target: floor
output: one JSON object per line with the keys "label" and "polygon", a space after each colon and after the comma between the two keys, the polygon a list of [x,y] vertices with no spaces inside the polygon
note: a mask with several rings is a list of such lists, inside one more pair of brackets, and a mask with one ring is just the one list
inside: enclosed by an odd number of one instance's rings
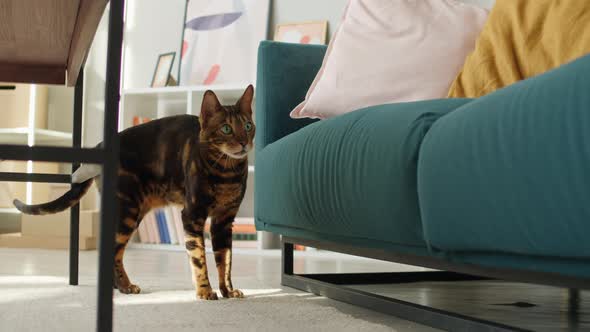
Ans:
{"label": "floor", "polygon": [[[129,249],[125,259],[130,278],[142,288],[142,295],[129,295],[115,294],[115,331],[192,331],[196,330],[235,331],[437,331],[431,328],[354,306],[280,286],[280,253],[276,251],[236,250],[234,257],[233,280],[235,286],[243,290],[248,298],[240,300],[199,301],[195,299],[187,258],[184,252]],[[80,258],[80,287],[67,286],[67,252],[58,250],[0,249],[0,331],[93,331],[95,318],[96,268],[96,251],[82,252]],[[477,282],[455,283],[424,283],[409,285],[353,286],[384,295],[394,295],[401,299],[477,316],[540,331],[571,330],[590,330],[588,294],[582,293],[581,313],[576,328],[569,324],[567,313],[567,292],[556,288],[497,282]],[[417,268],[331,253],[314,251],[297,254],[295,260],[295,271],[313,273],[339,272],[408,271]],[[217,284],[212,255],[208,255],[212,285]],[[516,307],[509,304],[524,302],[535,305],[528,307]]]}

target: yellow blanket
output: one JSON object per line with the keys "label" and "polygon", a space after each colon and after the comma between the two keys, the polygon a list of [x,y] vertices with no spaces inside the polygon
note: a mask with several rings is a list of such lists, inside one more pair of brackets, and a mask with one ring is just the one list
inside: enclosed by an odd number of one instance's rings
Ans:
{"label": "yellow blanket", "polygon": [[516,82],[539,74],[573,60],[590,52],[590,0],[497,0],[478,40],[474,52],[467,58],[463,68],[450,88],[448,97],[479,97]]}

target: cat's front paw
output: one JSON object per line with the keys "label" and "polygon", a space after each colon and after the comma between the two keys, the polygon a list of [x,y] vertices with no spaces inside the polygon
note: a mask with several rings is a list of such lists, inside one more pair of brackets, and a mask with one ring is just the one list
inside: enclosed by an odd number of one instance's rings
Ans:
{"label": "cat's front paw", "polygon": [[132,284],[128,284],[130,285],[122,286],[118,285],[114,287],[118,288],[121,293],[126,294],[139,294],[141,291],[140,287],[137,287],[139,286]]}
{"label": "cat's front paw", "polygon": [[237,289],[233,289],[235,290],[231,290],[228,294],[228,297],[231,298],[244,298],[244,295],[242,291]]}
{"label": "cat's front paw", "polygon": [[244,298],[244,295],[242,291],[238,289],[228,290],[230,289],[221,289],[221,290],[223,297],[228,298]]}
{"label": "cat's front paw", "polygon": [[218,300],[218,297],[216,293],[210,288],[200,288],[197,292],[197,297],[198,299],[207,300]]}

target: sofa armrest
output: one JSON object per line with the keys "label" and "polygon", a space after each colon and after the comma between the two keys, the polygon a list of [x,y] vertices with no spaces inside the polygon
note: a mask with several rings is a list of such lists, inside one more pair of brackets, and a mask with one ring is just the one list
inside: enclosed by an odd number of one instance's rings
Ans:
{"label": "sofa armrest", "polygon": [[321,66],[326,49],[324,45],[304,45],[264,41],[259,45],[257,73],[256,108],[256,150],[261,150],[267,145],[315,121],[307,119],[292,119],[289,115],[292,109],[304,100],[308,89]]}

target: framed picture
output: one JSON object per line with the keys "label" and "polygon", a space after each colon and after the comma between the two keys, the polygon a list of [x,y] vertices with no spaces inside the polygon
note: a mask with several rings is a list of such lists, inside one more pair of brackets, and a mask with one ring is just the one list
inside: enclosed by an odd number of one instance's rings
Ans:
{"label": "framed picture", "polygon": [[274,38],[275,41],[303,44],[326,44],[328,23],[327,21],[315,21],[313,22],[306,22],[286,24],[278,24],[275,31]]}
{"label": "framed picture", "polygon": [[169,53],[160,54],[158,58],[151,83],[151,87],[164,87],[168,85],[170,75],[173,63],[175,58],[176,52],[171,52]]}
{"label": "framed picture", "polygon": [[214,85],[226,84],[245,85],[255,83],[258,45],[267,35],[270,0],[191,0],[187,3],[182,45],[180,85]]}

